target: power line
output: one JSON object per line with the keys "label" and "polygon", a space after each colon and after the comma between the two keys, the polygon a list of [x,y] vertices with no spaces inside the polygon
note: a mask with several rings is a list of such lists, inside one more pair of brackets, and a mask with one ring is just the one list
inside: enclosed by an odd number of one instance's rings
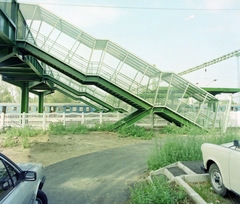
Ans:
{"label": "power line", "polygon": [[[121,9],[125,9],[142,10],[161,10],[178,11],[239,11],[240,9],[240,8],[235,8],[217,9],[213,9],[195,8],[177,8],[159,7],[144,7],[132,6],[134,7],[126,6],[118,6],[100,5],[93,5],[75,4],[69,4],[57,3],[53,3],[45,2],[47,3],[39,2],[41,3],[33,2],[26,2],[29,4],[42,4],[49,5],[66,6],[74,6],[83,7],[94,8],[98,8]],[[24,3],[23,1],[22,3]]]}

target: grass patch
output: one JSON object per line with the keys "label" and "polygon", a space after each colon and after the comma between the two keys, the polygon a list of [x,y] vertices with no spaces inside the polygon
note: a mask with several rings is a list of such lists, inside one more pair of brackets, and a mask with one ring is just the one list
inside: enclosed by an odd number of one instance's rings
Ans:
{"label": "grass patch", "polygon": [[141,182],[136,184],[132,187],[130,189],[131,199],[130,203],[133,204],[148,204],[152,203],[163,204],[187,204],[191,203],[189,199],[187,194],[185,192],[180,186],[176,185],[173,183],[169,183],[165,177],[166,176],[158,176],[152,178],[152,183],[146,182]]}
{"label": "grass patch", "polygon": [[31,127],[27,126],[23,127],[25,128],[8,128],[5,133],[6,134],[2,134],[3,138],[4,138],[3,147],[11,147],[18,146],[19,144],[23,146],[23,148],[29,148],[30,146],[29,137],[34,137],[36,136],[44,133],[44,131],[35,129]]}
{"label": "grass patch", "polygon": [[112,123],[105,122],[101,124],[99,123],[96,124],[92,127],[88,129],[91,131],[112,131]]}
{"label": "grass patch", "polygon": [[[201,145],[206,142],[216,144],[221,144],[233,141],[235,139],[239,139],[240,137],[236,130],[232,131],[231,128],[226,134],[214,132],[206,133],[204,135],[200,132],[195,131],[193,135],[181,135],[174,134],[166,135],[165,139],[161,140],[161,142],[156,141],[155,147],[151,151],[148,161],[148,165],[149,169],[154,170],[165,166],[178,161],[197,161],[202,160]],[[172,127],[175,129],[175,126]]]}
{"label": "grass patch", "polygon": [[18,128],[12,127],[14,128],[8,128],[5,134],[6,136],[11,137],[33,137],[43,133],[44,131],[33,128],[29,126],[26,126],[22,128]]}
{"label": "grass patch", "polygon": [[180,127],[175,125],[176,124],[172,123],[170,125],[163,127],[160,131],[160,133],[164,134],[183,135],[199,135],[208,133],[204,130],[195,126],[191,125],[185,125]]}
{"label": "grass patch", "polygon": [[71,123],[67,125],[65,125],[61,122],[56,122],[58,123],[51,123],[49,126],[48,131],[50,134],[57,135],[75,134],[87,134],[89,131],[90,130],[86,127],[88,126],[83,125],[80,123]]}
{"label": "grass patch", "polygon": [[[58,123],[51,123],[48,130],[50,134],[57,135],[74,134],[85,134],[91,131],[111,131],[112,129],[112,124],[110,123],[95,124],[93,127],[88,127],[79,123],[70,123],[70,124],[66,126],[61,122],[56,122]],[[133,126],[124,126],[116,130],[116,131],[119,135],[119,137],[130,137],[143,139],[147,140],[152,139],[155,135],[154,131],[150,130],[146,130],[145,128],[137,126],[131,125]]]}
{"label": "grass patch", "polygon": [[131,125],[133,126],[124,126],[117,130],[118,134],[119,132],[119,137],[130,137],[139,138],[143,139],[148,140],[152,139],[155,135],[154,131],[150,130],[146,130],[145,128],[137,126]]}
{"label": "grass patch", "polygon": [[[217,204],[221,203],[228,204],[233,204],[234,202],[231,197],[231,196],[224,198],[218,195],[212,190],[211,185],[209,182],[201,182],[199,183],[188,183],[189,186],[193,188],[193,190],[199,194],[207,203]],[[235,196],[237,195],[232,195]]]}

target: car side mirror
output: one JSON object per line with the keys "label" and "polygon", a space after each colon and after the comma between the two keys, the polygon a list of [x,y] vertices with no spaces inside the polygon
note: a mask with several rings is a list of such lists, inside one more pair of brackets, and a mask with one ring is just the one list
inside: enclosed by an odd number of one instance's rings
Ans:
{"label": "car side mirror", "polygon": [[238,140],[234,140],[233,143],[233,144],[236,148],[240,148],[240,145]]}
{"label": "car side mirror", "polygon": [[36,174],[36,172],[31,171],[27,171],[25,172],[24,173],[24,180],[27,181],[35,181],[37,177]]}
{"label": "car side mirror", "polygon": [[11,188],[11,183],[10,185],[9,181],[7,181],[2,184],[2,189],[5,191]]}

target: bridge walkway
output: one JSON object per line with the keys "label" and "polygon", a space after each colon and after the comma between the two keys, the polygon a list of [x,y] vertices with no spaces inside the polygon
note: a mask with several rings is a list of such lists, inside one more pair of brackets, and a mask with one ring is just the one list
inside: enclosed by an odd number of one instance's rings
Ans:
{"label": "bridge walkway", "polygon": [[[79,29],[62,19],[37,5],[19,4],[17,23],[15,25],[17,28],[17,38],[12,40],[17,51],[23,58],[31,56],[42,63],[46,65],[39,73],[43,73],[39,77],[43,79],[47,79],[53,83],[62,86],[62,83],[57,83],[57,79],[56,75],[48,76],[49,68],[58,72],[80,85],[88,85],[96,87],[109,95],[107,103],[111,106],[116,103],[116,98],[121,100],[118,107],[124,110],[132,110],[132,113],[117,123],[116,128],[125,124],[131,125],[147,115],[154,113],[177,125],[192,124],[207,129],[214,127],[217,111],[218,100],[212,95],[191,83],[174,73],[166,72],[161,71],[153,65],[148,63],[116,44],[108,40],[97,39]],[[13,18],[13,23],[17,20]],[[7,34],[5,30],[3,34]],[[73,92],[72,88],[69,92]]]}

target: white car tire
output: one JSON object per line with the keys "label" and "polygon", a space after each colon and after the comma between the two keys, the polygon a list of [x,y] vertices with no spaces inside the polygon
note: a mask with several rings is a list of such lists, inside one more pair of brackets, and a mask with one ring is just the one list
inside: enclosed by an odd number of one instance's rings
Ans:
{"label": "white car tire", "polygon": [[210,166],[209,171],[210,181],[213,189],[216,193],[223,197],[227,195],[228,190],[227,189],[224,185],[223,183],[223,179],[220,171],[218,166],[214,163]]}

